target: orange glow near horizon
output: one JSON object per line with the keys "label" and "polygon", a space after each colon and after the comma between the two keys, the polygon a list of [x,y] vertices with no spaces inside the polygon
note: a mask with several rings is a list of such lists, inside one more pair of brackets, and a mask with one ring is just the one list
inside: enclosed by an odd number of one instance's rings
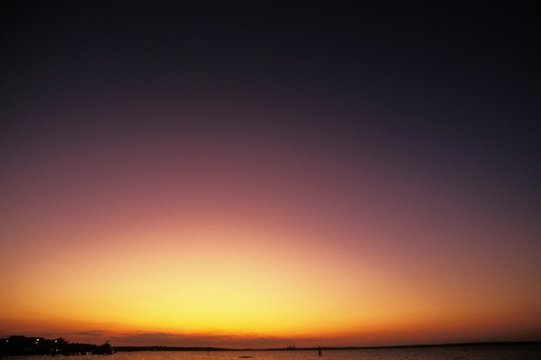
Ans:
{"label": "orange glow near horizon", "polygon": [[[507,237],[527,239],[529,233],[500,224],[487,227],[486,212],[464,213],[464,208],[458,200],[432,200],[428,191],[399,188],[355,174],[353,179],[339,173],[318,178],[309,174],[316,169],[326,174],[333,163],[305,162],[303,169],[290,169],[286,178],[277,162],[263,171],[271,178],[256,174],[240,175],[241,183],[223,181],[227,166],[220,165],[204,174],[205,184],[185,184],[191,191],[161,194],[169,185],[167,179],[134,188],[130,180],[118,178],[128,190],[113,195],[92,184],[78,196],[76,192],[50,195],[60,199],[44,198],[32,207],[23,206],[11,215],[18,226],[5,227],[4,233],[13,239],[11,246],[2,245],[2,296],[0,304],[1,333],[6,334],[30,329],[34,332],[78,334],[99,329],[100,339],[125,336],[116,342],[130,344],[129,334],[170,334],[169,345],[176,345],[174,334],[188,336],[187,344],[201,337],[210,344],[222,335],[251,340],[246,343],[260,347],[256,339],[298,339],[299,344],[358,345],[497,339],[530,339],[537,331],[541,305],[534,255],[525,248],[505,253],[500,245]],[[276,184],[273,190],[248,188],[253,179]],[[480,236],[492,239],[492,249],[482,248],[474,242]],[[373,190],[383,186],[389,192],[377,194],[378,202],[370,203]],[[245,163],[238,171],[258,168],[254,163]],[[145,199],[141,204],[125,202],[130,198]],[[356,182],[359,186],[345,190],[349,182]],[[300,193],[292,193],[291,186],[303,188]],[[43,190],[36,188],[32,196],[40,195]]]}

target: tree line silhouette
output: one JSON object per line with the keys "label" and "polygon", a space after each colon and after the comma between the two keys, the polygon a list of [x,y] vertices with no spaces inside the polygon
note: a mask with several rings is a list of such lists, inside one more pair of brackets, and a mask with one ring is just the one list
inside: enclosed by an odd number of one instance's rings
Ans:
{"label": "tree line silhouette", "polygon": [[52,339],[46,339],[41,337],[11,336],[8,338],[0,338],[0,355],[84,355],[88,354],[97,355],[107,355],[113,353],[113,349],[109,342],[99,345],[79,343],[71,343],[62,338]]}

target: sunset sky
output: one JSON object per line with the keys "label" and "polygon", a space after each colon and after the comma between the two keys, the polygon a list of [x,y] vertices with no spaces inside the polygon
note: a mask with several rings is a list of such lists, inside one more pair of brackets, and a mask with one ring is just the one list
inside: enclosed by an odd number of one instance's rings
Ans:
{"label": "sunset sky", "polygon": [[1,1],[0,18],[0,336],[35,335],[98,344],[110,338],[112,345],[159,345],[253,347],[314,346],[381,345],[479,341],[541,340],[541,144],[539,20],[526,2],[503,7],[381,2],[370,7],[330,1],[325,5],[284,1],[245,2],[101,1],[8,1]]}

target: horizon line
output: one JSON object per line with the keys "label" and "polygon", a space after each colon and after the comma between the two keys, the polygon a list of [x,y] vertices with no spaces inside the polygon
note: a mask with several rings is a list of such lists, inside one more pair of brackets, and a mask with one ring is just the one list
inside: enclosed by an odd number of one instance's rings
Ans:
{"label": "horizon line", "polygon": [[[304,346],[298,347],[294,346],[274,347],[228,347],[206,346],[196,346],[156,345],[122,345],[116,346],[112,344],[110,339],[105,342],[111,345],[113,349],[120,352],[141,351],[290,351],[329,350],[382,349],[399,348],[444,347],[475,346],[494,346],[517,345],[537,345],[541,346],[541,338],[533,340],[508,340],[447,342],[425,343],[394,344],[384,345],[355,345],[333,346]],[[48,340],[46,336],[37,336],[13,335],[0,335],[0,339],[7,340],[13,337],[21,337]],[[68,344],[70,341],[62,337]],[[87,345],[94,345],[89,343],[83,343]],[[76,344],[84,344],[82,343],[73,343]],[[53,340],[59,338],[51,338]]]}
{"label": "horizon line", "polygon": [[179,346],[157,345],[128,345],[116,346],[112,345],[114,349],[124,349],[118,351],[138,351],[134,349],[142,351],[197,351],[199,350],[204,351],[208,350],[215,351],[289,351],[326,350],[343,350],[393,348],[433,347],[447,347],[470,346],[477,346],[492,345],[496,346],[513,345],[541,345],[541,339],[539,340],[511,341],[485,341],[463,342],[437,343],[400,344],[388,345],[362,345],[340,346],[321,346],[299,347],[281,347],[259,348],[234,348],[224,347],[202,346]]}

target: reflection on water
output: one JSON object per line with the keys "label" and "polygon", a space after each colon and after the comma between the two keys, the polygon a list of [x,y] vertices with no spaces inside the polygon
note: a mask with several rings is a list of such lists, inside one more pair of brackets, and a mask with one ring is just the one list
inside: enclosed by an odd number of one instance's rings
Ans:
{"label": "reflection on water", "polygon": [[[120,352],[109,356],[105,355],[58,357],[46,357],[47,359],[66,360],[237,360],[249,358],[256,360],[537,360],[541,359],[541,345],[502,345],[496,346],[489,345],[485,346],[435,347],[350,350],[323,350],[319,357],[317,350],[273,351],[213,351],[209,352],[201,351],[172,352],[168,351],[154,352]],[[5,359],[14,360],[37,360],[38,356],[13,356]],[[39,360],[43,360],[44,356],[39,356]]]}

